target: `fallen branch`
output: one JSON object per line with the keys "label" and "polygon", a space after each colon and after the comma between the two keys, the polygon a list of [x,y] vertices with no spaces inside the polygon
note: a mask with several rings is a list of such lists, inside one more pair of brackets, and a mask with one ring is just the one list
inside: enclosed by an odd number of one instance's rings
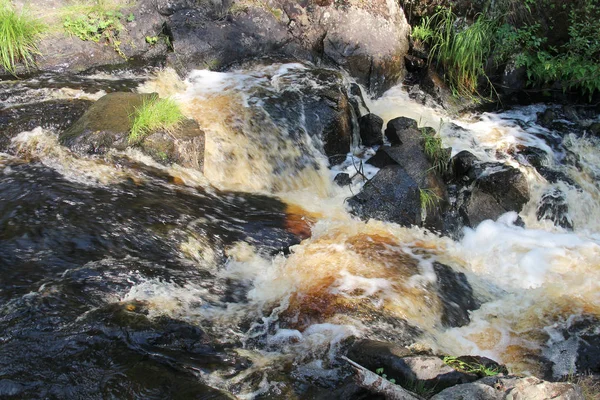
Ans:
{"label": "fallen branch", "polygon": [[398,385],[394,384],[357,363],[344,356],[340,357],[348,362],[353,368],[355,372],[355,381],[357,385],[374,393],[381,394],[388,400],[423,400],[423,398],[409,391]]}

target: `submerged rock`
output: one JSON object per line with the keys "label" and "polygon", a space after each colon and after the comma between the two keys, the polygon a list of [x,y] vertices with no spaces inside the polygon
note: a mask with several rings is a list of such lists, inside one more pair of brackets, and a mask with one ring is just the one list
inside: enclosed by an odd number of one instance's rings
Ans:
{"label": "submerged rock", "polygon": [[140,94],[115,92],[105,95],[93,104],[80,119],[68,129],[60,134],[60,143],[81,154],[105,154],[109,149],[124,150],[128,147],[135,145],[159,162],[166,163],[177,163],[185,167],[203,170],[205,140],[204,133],[194,120],[185,120],[177,127],[170,132],[158,131],[152,133],[139,143],[135,144],[129,141],[132,119],[131,115],[145,102],[153,98],[155,94]]}
{"label": "submerged rock", "polygon": [[2,126],[2,135],[0,135],[0,151],[6,151],[10,142],[11,138],[22,132],[32,130],[39,126],[49,129],[60,131],[69,127],[80,117],[92,103],[91,101],[74,99],[75,100],[52,100],[14,106],[0,110],[0,126]]}
{"label": "submerged rock", "polygon": [[421,207],[418,183],[399,165],[390,165],[380,170],[371,180],[366,183],[361,192],[348,200],[353,213],[364,219],[372,218],[381,220],[394,222],[404,226],[420,225],[421,217]]}
{"label": "submerged rock", "polygon": [[568,203],[563,192],[557,189],[548,191],[542,195],[536,211],[536,215],[538,220],[546,219],[551,221],[556,225],[569,230],[573,230],[573,222],[569,215],[569,210]]}
{"label": "submerged rock", "polygon": [[443,325],[450,327],[464,326],[470,322],[469,311],[475,310],[480,307],[480,303],[475,299],[473,290],[466,277],[463,273],[454,271],[451,267],[434,261],[433,267],[437,277],[437,292],[443,307],[441,320]]}

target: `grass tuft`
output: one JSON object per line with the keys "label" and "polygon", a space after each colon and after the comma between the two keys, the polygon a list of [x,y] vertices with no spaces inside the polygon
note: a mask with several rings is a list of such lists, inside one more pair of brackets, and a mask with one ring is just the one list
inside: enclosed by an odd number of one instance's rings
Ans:
{"label": "grass tuft", "polygon": [[153,96],[150,100],[145,100],[139,108],[135,108],[135,110],[131,117],[133,121],[129,137],[129,143],[139,143],[148,135],[158,130],[172,131],[178,127],[184,117],[179,106],[174,100],[169,98],[163,99]]}
{"label": "grass tuft", "polygon": [[422,212],[426,215],[427,211],[432,211],[441,199],[432,189],[423,189],[419,188],[420,199],[420,203]]}
{"label": "grass tuft", "polygon": [[432,163],[434,170],[442,174],[447,168],[449,160],[449,154],[442,146],[442,141],[440,136],[436,134],[435,130],[428,128],[420,128],[423,139],[423,147],[426,155]]}
{"label": "grass tuft", "polygon": [[8,0],[0,0],[0,58],[2,67],[16,77],[16,64],[20,62],[24,65],[27,70],[35,64],[34,55],[39,54],[37,43],[39,37],[45,29],[44,25],[36,19],[32,17],[25,11],[17,12]]}
{"label": "grass tuft", "polygon": [[412,38],[428,43],[430,47],[430,60],[435,59],[444,72],[454,94],[471,98],[475,95],[479,95],[478,90],[480,78],[484,78],[488,80],[484,70],[485,63],[491,53],[498,22],[479,15],[471,25],[463,27],[457,24],[457,17],[450,8],[440,8],[432,17],[425,17],[420,25],[414,28]]}

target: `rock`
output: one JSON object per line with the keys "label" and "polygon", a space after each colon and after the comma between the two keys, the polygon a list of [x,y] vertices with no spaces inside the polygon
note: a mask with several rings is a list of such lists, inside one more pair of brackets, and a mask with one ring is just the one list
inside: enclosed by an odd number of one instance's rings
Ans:
{"label": "rock", "polygon": [[226,18],[215,17],[214,12],[205,12],[206,8],[182,9],[174,12],[169,18],[168,25],[173,37],[174,54],[170,59],[180,73],[185,74],[191,69],[203,66],[213,69],[222,69],[230,65],[256,57],[278,57],[286,59],[332,62],[344,68],[371,92],[379,94],[401,79],[404,73],[404,56],[408,50],[408,36],[409,28],[402,11],[397,3],[381,0],[346,7],[325,3],[317,7],[305,1],[273,0],[266,5],[251,3],[236,3],[224,14]]}
{"label": "rock", "polygon": [[372,165],[377,168],[383,168],[389,165],[398,165],[398,163],[389,155],[387,151],[388,147],[384,146],[378,149],[374,156],[373,156],[366,161],[367,164]]}
{"label": "rock", "polygon": [[463,213],[463,218],[466,226],[475,227],[485,220],[489,219],[496,220],[501,215],[508,211],[504,208],[495,200],[493,196],[476,188],[471,193],[467,205],[462,209]]}
{"label": "rock", "polygon": [[479,164],[479,159],[471,153],[465,150],[464,150],[453,156],[450,162],[451,169],[450,170],[450,179],[456,182],[463,183],[469,183],[473,181],[477,178],[478,172],[475,167]]}
{"label": "rock", "polygon": [[544,112],[540,113],[538,113],[537,122],[538,124],[547,128],[552,128],[553,122],[557,119],[557,115],[555,111],[551,108],[547,108]]}
{"label": "rock", "polygon": [[77,122],[59,136],[60,143],[81,154],[104,154],[110,149],[124,150],[129,145],[128,137],[131,126],[130,114],[137,108],[141,107],[142,103],[151,99],[153,95],[116,92],[108,94],[96,101]]}
{"label": "rock", "polygon": [[600,136],[600,122],[595,122],[597,123],[592,123],[587,129],[590,134],[596,136],[596,137]]}
{"label": "rock", "polygon": [[507,211],[515,211],[519,212],[524,204],[529,200],[529,190],[526,178],[520,170],[506,165],[497,165],[492,170],[488,169],[483,175],[479,176],[476,182],[476,187],[485,193],[492,195],[495,200]]}
{"label": "rock", "polygon": [[156,160],[163,163],[175,163],[187,168],[203,171],[205,144],[205,134],[199,127],[196,121],[187,119],[177,129],[172,132],[159,131],[151,134],[144,139],[140,145],[142,150]]}
{"label": "rock", "polygon": [[365,115],[370,113],[368,106],[367,106],[363,96],[362,91],[359,85],[353,82],[350,85],[349,101],[352,106],[354,110],[355,115],[359,118]]}
{"label": "rock", "polygon": [[513,377],[493,376],[481,379],[477,382],[487,385],[504,392],[502,398],[509,400],[524,400],[549,399],[572,400],[583,400],[584,398],[580,387],[574,384],[559,382],[547,382],[534,377],[521,377],[523,378]]}
{"label": "rock", "polygon": [[290,35],[285,24],[280,23],[274,15],[265,9],[251,7],[241,11],[228,14],[228,18],[216,19],[213,10],[205,8],[196,9],[181,9],[169,17],[168,25],[173,38],[173,46],[174,52],[170,57],[170,62],[180,74],[185,75],[192,69],[204,68],[214,70],[223,69],[236,63],[259,57],[282,55],[298,59],[313,60],[309,52],[298,45]]}
{"label": "rock", "polygon": [[[302,141],[300,133],[306,131],[313,139],[313,144],[324,154],[328,156],[330,164],[334,165],[343,162],[351,148],[353,138],[352,131],[352,113],[343,76],[337,71],[319,68],[309,68],[307,69],[290,71],[280,76],[276,87],[258,87],[251,90],[253,99],[258,100],[257,114],[267,112],[271,120],[282,129],[286,129],[292,138]],[[300,155],[306,159],[306,154]]]}
{"label": "rock", "polygon": [[419,129],[416,121],[412,119],[405,117],[399,117],[393,119],[388,122],[385,131],[385,135],[389,141],[393,145],[402,144],[401,138],[404,134],[404,131],[411,129],[415,130]]}
{"label": "rock", "polygon": [[347,355],[350,359],[367,368],[373,371],[379,368],[383,368],[390,377],[397,375],[397,371],[401,368],[401,358],[413,355],[413,352],[407,348],[397,344],[393,343],[367,339],[362,339],[355,342],[348,351]]}
{"label": "rock", "polygon": [[156,0],[156,8],[160,14],[165,16],[169,16],[173,14],[178,11],[186,9],[192,9],[198,5],[198,0]]}
{"label": "rock", "polygon": [[437,292],[443,307],[441,322],[445,327],[457,327],[466,325],[470,322],[469,311],[475,310],[480,307],[480,303],[475,299],[473,290],[466,277],[463,273],[454,271],[451,267],[434,261],[433,266],[437,279]]}
{"label": "rock", "polygon": [[403,226],[419,225],[421,220],[421,209],[419,189],[418,185],[402,167],[390,165],[380,170],[371,180],[366,183],[360,193],[349,199],[348,203],[353,213],[363,219],[371,218],[398,223]]}
{"label": "rock", "polygon": [[580,187],[574,180],[567,176],[564,172],[555,170],[544,166],[541,166],[536,169],[541,176],[545,178],[548,182],[553,183],[560,181],[562,181],[574,187]]}
{"label": "rock", "polygon": [[53,100],[26,104],[5,108],[0,110],[0,126],[2,126],[2,135],[0,135],[0,151],[6,151],[10,143],[10,139],[21,132],[28,131],[40,126],[46,129],[51,129],[59,132],[73,124],[73,122],[83,115],[85,111],[92,103],[91,101],[74,99],[72,100]]}
{"label": "rock", "polygon": [[367,114],[359,118],[358,122],[359,122],[360,135],[363,146],[370,146],[379,145],[383,144],[383,135],[382,131],[383,123],[383,119],[378,116],[374,114]]}
{"label": "rock", "polygon": [[556,225],[569,230],[573,230],[573,223],[569,215],[569,208],[564,193],[558,189],[555,189],[543,194],[541,198],[536,211],[536,215],[538,220],[546,219],[551,221]]}
{"label": "rock", "polygon": [[[42,38],[39,44],[40,56],[36,57],[37,69],[45,71],[83,71],[94,67],[126,63],[132,58],[148,60],[155,58],[165,58],[168,50],[167,44],[163,41],[156,44],[150,44],[145,41],[146,36],[157,36],[163,32],[163,25],[166,19],[158,13],[153,0],[137,0],[133,6],[120,10],[124,16],[120,21],[124,27],[118,35],[119,47],[123,54],[119,55],[112,45],[90,41],[84,41],[75,36],[67,36],[62,33],[50,34]],[[72,2],[64,0],[60,0],[55,8],[67,6]],[[127,23],[126,16],[134,14],[134,20]]]}
{"label": "rock", "polygon": [[[94,103],[77,122],[59,136],[60,143],[81,154],[105,154],[109,149],[123,150],[132,145],[129,141],[129,134],[131,127],[131,114],[146,101],[152,98],[154,94],[139,94],[115,92],[104,96]],[[158,131],[150,134],[138,145],[142,151],[154,158],[157,162],[168,163],[177,163],[185,167],[203,170],[205,137],[203,132],[194,120],[184,120],[179,127],[170,132]]]}
{"label": "rock", "polygon": [[398,375],[393,375],[391,370],[388,376],[396,378],[403,387],[417,386],[437,392],[449,387],[462,383],[470,382],[478,378],[470,374],[460,372],[445,364],[443,360],[435,356],[410,356],[399,359],[398,367],[394,372]]}
{"label": "rock", "polygon": [[431,400],[455,400],[459,399],[466,400],[501,400],[504,398],[504,394],[501,390],[497,390],[490,386],[479,382],[473,382],[471,383],[462,384],[447,388],[432,397]]}
{"label": "rock", "polygon": [[335,182],[340,186],[347,186],[351,184],[352,180],[349,174],[345,173],[340,173],[335,176],[334,181]]}
{"label": "rock", "polygon": [[531,146],[526,146],[517,152],[526,162],[537,169],[548,164],[549,159],[549,155],[543,150],[539,148]]}
{"label": "rock", "polygon": [[518,92],[522,90],[526,87],[528,81],[526,68],[524,66],[516,67],[515,59],[511,59],[506,65],[503,70],[501,79],[501,83],[500,87],[503,95],[511,95]]}
{"label": "rock", "polygon": [[406,21],[403,10],[394,2],[379,0],[374,0],[361,7],[336,8],[334,4],[327,9],[320,9],[315,12],[315,21],[319,21],[320,28],[325,31],[322,41],[324,55],[345,69],[372,93],[380,95],[396,82],[401,81],[404,76],[404,57],[409,50],[408,36],[410,28]]}

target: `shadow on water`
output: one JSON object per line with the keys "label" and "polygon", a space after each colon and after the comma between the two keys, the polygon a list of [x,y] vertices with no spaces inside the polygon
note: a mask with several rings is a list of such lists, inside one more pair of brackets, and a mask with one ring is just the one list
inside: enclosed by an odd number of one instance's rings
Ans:
{"label": "shadow on water", "polygon": [[[200,383],[199,370],[217,370],[229,376],[244,368],[246,361],[214,343],[199,327],[165,316],[149,318],[145,302],[124,302],[120,301],[134,285],[144,280],[155,279],[180,285],[193,284],[218,292],[221,288],[211,288],[213,275],[225,259],[224,248],[242,240],[267,253],[275,253],[299,242],[299,238],[285,229],[286,205],[278,200],[258,195],[206,191],[173,185],[157,179],[142,185],[128,182],[108,187],[87,186],[66,180],[53,170],[39,164],[15,163],[5,167],[0,182],[0,305],[0,363],[0,398],[227,398],[219,392]],[[205,246],[201,249],[213,255],[211,268],[201,268],[183,255],[181,248],[191,238],[200,239]]]}

